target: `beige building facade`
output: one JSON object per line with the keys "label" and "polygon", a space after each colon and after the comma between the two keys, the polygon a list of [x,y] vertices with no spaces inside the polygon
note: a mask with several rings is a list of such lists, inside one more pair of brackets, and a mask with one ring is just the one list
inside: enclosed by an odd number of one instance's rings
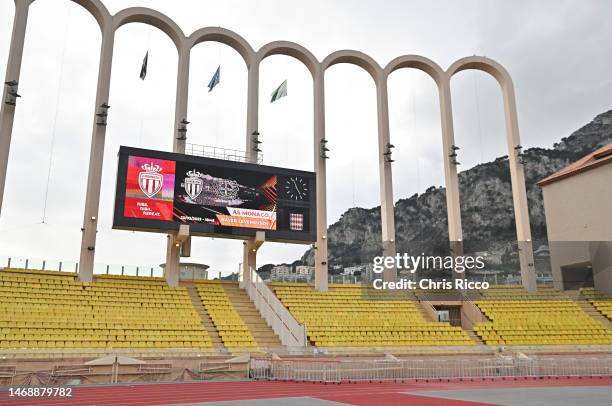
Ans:
{"label": "beige building facade", "polygon": [[554,286],[560,289],[576,289],[583,286],[593,286],[598,290],[612,294],[612,142],[540,182],[543,192]]}

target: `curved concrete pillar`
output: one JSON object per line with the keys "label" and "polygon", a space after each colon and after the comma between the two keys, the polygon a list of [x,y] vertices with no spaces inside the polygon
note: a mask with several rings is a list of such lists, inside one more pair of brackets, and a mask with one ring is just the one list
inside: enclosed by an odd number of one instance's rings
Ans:
{"label": "curved concrete pillar", "polygon": [[29,7],[34,0],[15,0],[15,9],[12,33],[6,69],[5,82],[16,82],[13,86],[2,84],[4,88],[2,96],[0,111],[0,213],[1,213],[6,177],[10,147],[16,104],[10,104],[6,101],[13,100],[17,103],[17,97],[13,97],[9,93],[18,91],[18,84],[20,77],[23,52]]}
{"label": "curved concrete pillar", "polygon": [[143,7],[133,7],[122,10],[113,16],[113,23],[115,31],[125,24],[132,23],[144,23],[156,27],[168,35],[175,45],[178,52],[184,46],[185,38],[183,32],[177,24],[171,19],[162,13],[155,10]]}
{"label": "curved concrete pillar", "polygon": [[360,67],[370,74],[375,83],[378,81],[382,70],[376,61],[367,55],[359,51],[351,50],[341,50],[332,53],[325,58],[321,64],[322,68],[324,71],[334,65],[341,63],[346,63],[355,65]]}
{"label": "curved concrete pillar", "polygon": [[[185,41],[178,50],[178,61],[174,125],[173,152],[184,154],[187,137],[187,115],[188,103],[190,56],[190,48],[185,45]],[[164,276],[169,286],[176,287],[179,282],[181,248],[185,241],[179,242],[177,238],[177,234],[167,234],[167,240],[166,265],[164,269]]]}
{"label": "curved concrete pillar", "polygon": [[[379,158],[379,170],[381,205],[381,227],[383,256],[396,256],[395,239],[394,210],[393,198],[392,171],[391,162],[386,159],[384,154],[387,150],[390,143],[388,102],[387,79],[387,74],[371,57],[358,51],[348,50],[343,50],[332,53],[322,61],[322,69],[324,70],[338,63],[349,63],[359,66],[368,72],[376,84]],[[384,280],[393,281],[397,278],[396,268],[385,270]]]}
{"label": "curved concrete pillar", "polygon": [[463,255],[462,244],[463,238],[460,206],[460,200],[458,174],[457,166],[452,156],[454,152],[453,146],[455,145],[451,95],[450,88],[450,81],[445,76],[438,85],[443,146],[443,152],[446,194],[448,225],[448,232],[452,253],[456,255]]}
{"label": "curved concrete pillar", "polygon": [[257,58],[253,58],[248,65],[247,101],[247,120],[245,144],[247,162],[253,163],[257,163],[258,153],[256,150],[259,146],[255,141],[255,137],[254,133],[258,133],[258,118],[259,96],[259,61]]}
{"label": "curved concrete pillar", "polygon": [[187,135],[186,130],[187,124],[184,123],[187,119],[189,83],[190,57],[190,48],[183,46],[178,51],[178,59],[177,80],[175,106],[175,122],[174,129],[173,152],[184,154]]}
{"label": "curved concrete pillar", "polygon": [[[202,41],[217,41],[233,47],[243,58],[248,68],[248,87],[246,144],[247,162],[258,162],[254,134],[258,129],[259,63],[268,55],[286,54],[303,62],[313,76],[315,169],[317,176],[317,202],[316,285],[319,290],[327,290],[327,263],[325,162],[320,153],[321,141],[325,138],[324,71],[337,63],[350,63],[361,67],[369,73],[376,85],[381,203],[382,240],[385,255],[395,255],[395,236],[391,165],[384,156],[390,141],[387,81],[388,75],[395,70],[406,67],[419,69],[429,74],[439,87],[449,223],[449,240],[460,248],[462,237],[457,170],[449,156],[454,142],[450,88],[450,78],[457,72],[467,69],[477,69],[489,73],[499,81],[503,93],[515,215],[523,284],[531,291],[536,289],[532,246],[523,168],[520,162],[520,141],[513,83],[507,71],[495,61],[481,57],[467,57],[456,62],[445,72],[429,59],[414,55],[401,56],[390,62],[384,70],[370,57],[358,51],[345,50],[332,53],[320,63],[305,47],[286,41],[278,41],[267,44],[256,53],[242,37],[232,31],[216,27],[201,28],[186,38],[177,24],[164,14],[148,8],[134,7],[123,10],[112,17],[101,0],[71,0],[89,11],[96,20],[102,31],[102,40],[91,147],[79,271],[81,280],[88,281],[92,280],[103,157],[114,39],[115,31],[124,24],[138,22],[155,26],[167,34],[176,46],[179,58],[175,112],[174,151],[184,153],[185,141],[180,122],[187,117],[190,49]],[[9,96],[17,91],[29,5],[35,0],[15,0],[16,7],[5,81],[17,83],[5,87],[0,114],[0,205],[1,209],[15,108]],[[178,269],[178,251],[175,244],[169,244],[169,254]],[[395,271],[385,274],[385,279],[392,280],[396,278]]]}
{"label": "curved concrete pillar", "polygon": [[242,37],[233,31],[219,27],[206,27],[197,30],[190,35],[187,40],[187,47],[191,49],[196,45],[203,42],[212,41],[222,43],[232,48],[239,53],[247,65],[253,60],[255,52],[247,41]]}
{"label": "curved concrete pillar", "polygon": [[[249,65],[249,106],[256,101],[251,102],[251,83],[257,86],[257,93],[258,91],[259,65],[265,58],[274,55],[285,55],[290,56],[298,60],[304,64],[314,78],[315,73],[319,67],[319,63],[312,53],[305,48],[295,43],[287,41],[275,41],[265,45],[256,53],[253,64],[257,66],[257,78],[253,77],[251,81],[251,75],[255,76],[255,70]],[[256,118],[249,115],[249,123],[256,123]],[[252,149],[257,145],[251,145],[247,139],[247,148]],[[252,131],[248,131],[247,137],[249,137]],[[253,108],[253,113],[258,114],[255,110]],[[257,128],[256,125],[252,127]]]}
{"label": "curved concrete pillar", "polygon": [[257,56],[260,62],[268,56],[277,55],[286,55],[294,58],[303,63],[310,73],[314,77],[318,70],[320,65],[317,59],[310,51],[298,44],[288,41],[274,41],[263,46],[257,53]]}
{"label": "curved concrete pillar", "polygon": [[316,181],[316,192],[317,240],[315,244],[315,289],[319,291],[328,291],[328,255],[327,232],[327,213],[326,180],[326,160],[323,156],[321,148],[324,144],[325,134],[325,110],[324,71],[320,67],[315,70],[313,79],[314,123],[314,161]]}
{"label": "curved concrete pillar", "polygon": [[[140,7],[124,9],[118,13],[102,27],[102,43],[96,100],[96,115],[94,119],[88,178],[79,266],[79,279],[83,281],[89,281],[93,280],[93,274],[100,191],[103,165],[103,159],[106,128],[106,117],[99,114],[106,114],[109,109],[104,107],[108,102],[114,42],[114,36],[117,29],[126,24],[136,22],[148,24],[156,27],[167,34],[175,45],[179,54],[176,113],[181,118],[175,118],[177,130],[180,120],[186,117],[186,93],[188,85],[189,54],[185,44],[186,40],[180,28],[168,17],[154,10]],[[178,272],[178,255],[176,255],[173,262],[167,266],[172,274]],[[184,148],[184,144],[174,136],[173,145],[174,149]],[[80,3],[91,7],[93,3],[84,1]]]}
{"label": "curved concrete pillar", "polygon": [[388,63],[384,70],[387,75],[389,75],[396,70],[408,68],[417,69],[429,75],[436,83],[438,87],[445,76],[445,73],[440,66],[431,60],[425,57],[417,55],[403,55],[394,59]]}
{"label": "curved concrete pillar", "polygon": [[107,114],[108,109],[103,106],[108,105],[114,42],[114,29],[110,24],[103,28],[101,51],[99,63],[98,81],[96,93],[95,109],[92,134],[86,194],[79,265],[79,280],[86,282],[91,282],[93,278],[93,273],[100,193],[104,153],[104,148],[106,129],[106,117],[100,117],[95,114]]}
{"label": "curved concrete pillar", "polygon": [[265,45],[257,52],[259,62],[271,55],[285,55],[290,56],[302,62],[312,75],[313,81],[313,127],[314,131],[313,138],[314,167],[316,178],[316,187],[317,239],[314,246],[315,252],[314,264],[315,268],[315,289],[319,291],[328,291],[328,262],[327,229],[326,190],[326,159],[322,157],[321,146],[325,137],[324,71],[321,69],[321,65],[313,54],[301,45],[287,41],[275,41]]}
{"label": "curved concrete pillar", "polygon": [[[229,46],[239,53],[247,66],[248,74],[247,115],[247,122],[245,140],[245,153],[247,162],[257,163],[257,145],[254,141],[253,133],[257,131],[258,123],[258,99],[259,65],[254,51],[245,39],[233,31],[217,27],[206,27],[197,30],[188,37],[186,43],[186,48],[190,50],[196,45],[202,42],[210,41],[219,42]],[[252,259],[255,254],[251,252],[249,244],[244,243],[243,254],[244,258]],[[248,265],[256,263],[244,260],[243,265],[244,270],[243,275],[245,276],[249,275]],[[172,244],[169,242],[167,257],[170,257]],[[182,148],[179,152],[184,153],[184,143]],[[177,95],[177,112],[179,100]],[[185,96],[185,103],[187,103],[187,96]]]}
{"label": "curved concrete pillar", "polygon": [[406,68],[418,69],[429,75],[434,81],[438,88],[440,108],[444,166],[448,223],[448,232],[451,251],[454,255],[462,255],[462,232],[457,167],[450,155],[452,147],[455,143],[454,138],[453,124],[449,81],[446,74],[439,65],[427,58],[417,55],[405,55],[394,59],[386,66],[385,71],[389,75],[396,70]]}
{"label": "curved concrete pillar", "polygon": [[499,83],[502,91],[505,115],[507,142],[516,227],[521,271],[522,284],[530,292],[537,290],[528,208],[528,204],[525,184],[524,169],[520,159],[521,148],[515,97],[513,82],[510,76],[503,66],[493,60],[483,57],[472,56],[458,60],[446,71],[449,79],[456,73],[463,70],[474,69],[486,72],[493,76]]}
{"label": "curved concrete pillar", "polygon": [[[113,17],[114,26],[116,30],[125,24],[137,22],[152,25],[167,34],[176,47],[178,54],[178,62],[175,107],[175,118],[173,140],[173,152],[184,153],[186,140],[188,92],[190,49],[188,42],[179,26],[173,20],[161,13],[151,9],[140,7],[133,7],[121,11]],[[178,286],[179,277],[180,247],[176,234],[168,234],[166,265],[164,271],[165,278],[170,286]]]}
{"label": "curved concrete pillar", "polygon": [[103,3],[99,0],[70,0],[86,9],[97,21],[101,31],[112,23],[112,17]]}
{"label": "curved concrete pillar", "polygon": [[[376,83],[377,100],[378,134],[379,162],[379,173],[381,204],[381,224],[383,255],[392,257],[396,255],[394,212],[392,172],[392,163],[385,153],[391,150],[389,122],[387,76],[382,71]],[[397,281],[397,270],[393,267],[384,271],[383,276],[384,281]]]}
{"label": "curved concrete pillar", "polygon": [[[248,63],[247,104],[247,119],[245,143],[245,150],[246,162],[253,163],[257,163],[258,153],[256,150],[259,146],[255,141],[255,137],[254,133],[258,134],[258,118],[259,96],[259,60],[254,56]],[[248,277],[251,266],[256,270],[256,252],[253,241],[244,242],[243,249],[243,260],[242,264],[243,270],[243,277]]]}

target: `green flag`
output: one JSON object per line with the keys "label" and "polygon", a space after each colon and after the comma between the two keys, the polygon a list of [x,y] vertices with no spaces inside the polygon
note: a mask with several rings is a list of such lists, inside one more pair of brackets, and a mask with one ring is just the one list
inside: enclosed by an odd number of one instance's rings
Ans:
{"label": "green flag", "polygon": [[287,95],[287,80],[286,80],[281,83],[281,85],[272,93],[270,102],[272,103]]}

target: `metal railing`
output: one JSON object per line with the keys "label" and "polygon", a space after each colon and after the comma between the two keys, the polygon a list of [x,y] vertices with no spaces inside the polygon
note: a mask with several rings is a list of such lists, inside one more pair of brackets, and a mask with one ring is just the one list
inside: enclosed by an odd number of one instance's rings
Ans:
{"label": "metal railing", "polygon": [[[4,268],[32,270],[67,272],[75,273],[79,271],[79,262],[48,259],[9,257],[0,255],[0,271]],[[105,275],[151,277],[164,277],[164,268],[159,265],[144,265],[112,264],[100,263],[96,262],[94,265],[94,275]],[[206,273],[207,279],[221,278],[226,275],[234,275],[230,270],[212,269],[209,268]],[[181,280],[198,278],[199,275],[187,265],[181,263],[185,268],[181,269]],[[237,280],[237,273],[235,278],[231,278],[228,280]]]}
{"label": "metal railing", "polygon": [[[78,262],[46,259],[11,257],[7,257],[0,255],[0,269],[4,268],[51,271],[68,272],[78,272],[79,268]],[[132,276],[155,277],[163,276],[163,270],[160,266],[140,265],[94,263],[94,275],[119,275]]]}
{"label": "metal railing", "polygon": [[414,379],[498,378],[507,377],[557,377],[612,376],[612,357],[592,358],[520,358],[501,357],[482,359],[433,359],[381,360],[297,360],[253,359],[250,366],[250,376],[255,379],[291,381],[332,382]]}
{"label": "metal railing", "polygon": [[248,279],[241,275],[240,284],[247,292],[251,300],[259,311],[268,324],[279,337],[282,344],[290,348],[303,347],[307,346],[307,337],[305,325],[299,323],[286,307],[282,303],[255,270],[249,269]]}
{"label": "metal railing", "polygon": [[[243,150],[238,150],[219,147],[187,143],[185,146],[185,154],[189,155],[205,157],[240,162],[247,162],[247,152]],[[263,155],[260,151],[257,155],[257,164],[263,164]]]}

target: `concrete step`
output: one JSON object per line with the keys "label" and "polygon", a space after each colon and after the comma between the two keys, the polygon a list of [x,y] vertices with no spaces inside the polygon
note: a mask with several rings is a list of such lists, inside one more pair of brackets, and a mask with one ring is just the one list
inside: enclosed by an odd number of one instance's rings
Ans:
{"label": "concrete step", "polygon": [[213,347],[218,348],[224,348],[222,341],[217,330],[205,309],[202,303],[196,288],[191,284],[182,284],[187,290],[193,305],[196,311],[200,317],[202,325],[206,330],[210,336]]}
{"label": "concrete step", "polygon": [[581,296],[580,291],[576,290],[566,290],[561,293],[573,300],[576,300],[583,299],[582,294]]}
{"label": "concrete step", "polygon": [[474,341],[476,344],[481,345],[485,345],[485,342],[472,330],[464,330],[473,342]]}
{"label": "concrete step", "polygon": [[238,284],[223,284],[223,287],[230,301],[242,319],[249,329],[259,347],[270,348],[283,347],[278,337],[268,325],[243,289],[239,288]]}
{"label": "concrete step", "polygon": [[424,309],[425,304],[420,301],[415,301],[416,306],[421,315],[423,316],[424,320],[429,321],[438,321],[437,319],[433,319],[429,313]]}
{"label": "concrete step", "polygon": [[605,327],[610,330],[612,330],[612,322],[598,310],[585,298],[579,298],[574,300],[583,311],[589,315],[590,317],[599,322]]}

